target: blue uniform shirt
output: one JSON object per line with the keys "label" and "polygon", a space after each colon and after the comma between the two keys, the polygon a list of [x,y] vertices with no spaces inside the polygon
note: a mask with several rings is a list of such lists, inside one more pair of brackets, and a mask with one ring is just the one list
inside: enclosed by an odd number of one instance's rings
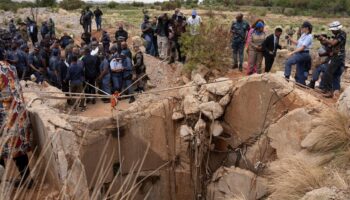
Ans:
{"label": "blue uniform shirt", "polygon": [[233,31],[234,32],[233,41],[245,41],[247,32],[248,32],[250,28],[249,24],[245,21],[244,20],[240,22],[234,21],[231,26],[231,31]]}
{"label": "blue uniform shirt", "polygon": [[122,64],[124,69],[123,73],[123,77],[125,78],[129,78],[132,74],[132,63],[130,58],[128,57],[126,57],[126,58],[122,60]]}
{"label": "blue uniform shirt", "polygon": [[67,78],[66,76],[66,81],[71,81],[71,84],[75,85],[82,84],[84,80],[84,77],[83,68],[76,63],[72,63],[68,69]]}
{"label": "blue uniform shirt", "polygon": [[299,39],[297,44],[297,48],[301,48],[303,46],[305,47],[304,51],[309,51],[311,49],[313,41],[313,37],[312,34],[307,34],[303,33]]}

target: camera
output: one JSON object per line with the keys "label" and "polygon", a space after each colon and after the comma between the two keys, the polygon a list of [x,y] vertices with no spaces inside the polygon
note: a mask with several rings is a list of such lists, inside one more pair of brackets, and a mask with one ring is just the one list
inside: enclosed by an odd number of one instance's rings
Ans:
{"label": "camera", "polygon": [[316,34],[315,33],[314,38],[318,39],[323,35]]}
{"label": "camera", "polygon": [[285,37],[286,40],[289,40],[290,38],[289,34],[288,36],[287,34]]}

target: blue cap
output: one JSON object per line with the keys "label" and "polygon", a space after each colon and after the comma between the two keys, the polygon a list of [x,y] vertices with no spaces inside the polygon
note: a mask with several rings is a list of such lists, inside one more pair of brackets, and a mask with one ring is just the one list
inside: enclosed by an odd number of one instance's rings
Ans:
{"label": "blue cap", "polygon": [[264,23],[262,22],[258,22],[255,27],[258,28],[263,28],[264,27]]}
{"label": "blue cap", "polygon": [[196,10],[192,10],[192,16],[196,16],[197,14]]}

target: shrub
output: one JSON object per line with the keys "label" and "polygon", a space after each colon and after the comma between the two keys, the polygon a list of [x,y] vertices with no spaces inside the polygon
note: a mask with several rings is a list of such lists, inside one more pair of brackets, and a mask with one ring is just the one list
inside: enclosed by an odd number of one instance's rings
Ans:
{"label": "shrub", "polygon": [[296,14],[296,13],[295,9],[291,8],[287,8],[284,10],[284,14],[287,16],[292,16]]}
{"label": "shrub", "polygon": [[59,5],[60,7],[66,10],[73,10],[83,8],[81,7],[85,6],[85,3],[83,1],[79,0],[64,0],[59,3]]}
{"label": "shrub", "polygon": [[108,8],[113,9],[117,7],[118,6],[120,5],[116,2],[112,1],[111,3],[110,1],[107,5]]}
{"label": "shrub", "polygon": [[183,53],[187,56],[186,61],[185,68],[189,70],[195,69],[197,65],[203,65],[209,68],[221,68],[229,66],[231,62],[229,58],[231,58],[230,43],[231,45],[230,39],[231,37],[228,25],[218,24],[214,18],[209,20],[206,24],[201,27],[199,35],[193,36],[186,32],[181,38],[182,49]]}
{"label": "shrub", "polygon": [[134,7],[143,7],[146,5],[142,2],[136,2],[134,1],[131,5]]}
{"label": "shrub", "polygon": [[180,8],[181,6],[181,2],[179,1],[170,1],[166,2],[163,2],[161,6],[161,10],[165,11],[169,10],[173,10],[177,8]]}
{"label": "shrub", "polygon": [[56,0],[38,0],[36,1],[37,5],[44,7],[51,7],[55,5],[56,4]]}

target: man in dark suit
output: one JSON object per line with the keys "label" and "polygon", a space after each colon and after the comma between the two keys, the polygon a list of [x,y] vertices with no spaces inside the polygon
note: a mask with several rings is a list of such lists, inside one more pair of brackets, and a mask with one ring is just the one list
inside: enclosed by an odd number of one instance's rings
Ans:
{"label": "man in dark suit", "polygon": [[279,44],[279,40],[282,33],[282,29],[280,28],[276,28],[275,31],[275,33],[268,36],[265,40],[262,45],[264,53],[265,61],[265,72],[270,72],[271,69],[275,59],[277,51],[277,49],[281,49],[281,47]]}

